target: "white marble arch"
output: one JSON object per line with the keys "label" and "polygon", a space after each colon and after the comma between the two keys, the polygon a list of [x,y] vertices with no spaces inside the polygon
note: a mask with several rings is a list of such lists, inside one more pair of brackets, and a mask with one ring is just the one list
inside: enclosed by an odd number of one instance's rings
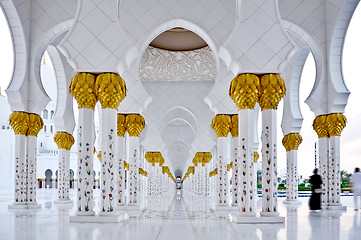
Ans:
{"label": "white marble arch", "polygon": [[287,93],[284,99],[283,103],[284,105],[283,110],[283,114],[281,126],[282,127],[283,135],[286,135],[290,133],[300,133],[302,125],[303,119],[299,103],[299,89],[302,72],[305,62],[310,52],[307,46],[301,46],[291,59],[289,65],[293,67],[286,68],[289,70],[284,73],[284,77],[287,79],[286,84]]}
{"label": "white marble arch", "polygon": [[28,74],[28,67],[27,62],[28,58],[27,49],[27,40],[25,34],[25,30],[23,27],[22,22],[15,5],[14,5],[13,1],[8,0],[6,1],[1,1],[0,4],[9,26],[9,30],[11,34],[13,42],[14,56],[14,62],[13,75],[10,83],[6,90],[11,109],[11,111],[25,111],[27,107],[28,89],[23,85],[23,81],[27,78]]}
{"label": "white marble arch", "polygon": [[60,131],[70,133],[68,134],[73,134],[75,123],[73,107],[73,99],[68,90],[70,85],[71,80],[74,74],[74,70],[68,63],[65,58],[54,45],[49,45],[47,49],[49,55],[53,63],[54,70],[56,78],[57,86],[57,93],[56,106],[54,118],[54,124],[56,131]]}
{"label": "white marble arch", "polygon": [[[5,15],[7,18],[14,43],[14,73],[11,82],[6,91],[12,111],[25,111],[40,114],[50,100],[45,91],[41,83],[40,76],[40,68],[41,58],[45,50],[52,40],[70,27],[69,21],[71,21],[72,10],[65,7],[61,7],[56,0],[45,6],[40,7],[38,1],[17,2],[8,0],[4,0],[0,4],[4,10]],[[58,13],[56,17],[50,13],[55,11]],[[62,1],[62,4],[71,2],[73,1],[69,0],[66,2]],[[30,8],[35,14],[31,14]],[[68,3],[67,7],[72,5]]]}

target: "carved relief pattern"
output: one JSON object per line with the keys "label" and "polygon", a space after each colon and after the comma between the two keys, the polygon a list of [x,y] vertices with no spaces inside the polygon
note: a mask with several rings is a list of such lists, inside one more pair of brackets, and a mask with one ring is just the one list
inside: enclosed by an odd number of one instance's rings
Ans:
{"label": "carved relief pattern", "polygon": [[208,46],[200,49],[189,51],[169,51],[149,46],[145,51],[142,60],[140,68],[140,76],[143,81],[215,81],[217,75],[216,68],[216,63],[212,55],[211,49]]}

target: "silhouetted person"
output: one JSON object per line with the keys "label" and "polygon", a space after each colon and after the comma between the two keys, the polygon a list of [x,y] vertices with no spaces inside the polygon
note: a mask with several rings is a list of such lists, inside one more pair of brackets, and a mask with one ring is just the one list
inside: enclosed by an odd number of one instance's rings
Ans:
{"label": "silhouetted person", "polygon": [[361,197],[361,173],[359,168],[355,168],[354,174],[351,177],[350,182],[350,186],[353,192],[354,198],[354,210],[357,211],[358,211],[358,198]]}
{"label": "silhouetted person", "polygon": [[314,169],[313,173],[314,173],[310,178],[310,184],[312,184],[312,193],[309,204],[310,210],[314,210],[313,211],[317,210],[321,210],[321,194],[322,190],[321,186],[322,182],[321,176],[316,173],[318,173],[318,169]]}

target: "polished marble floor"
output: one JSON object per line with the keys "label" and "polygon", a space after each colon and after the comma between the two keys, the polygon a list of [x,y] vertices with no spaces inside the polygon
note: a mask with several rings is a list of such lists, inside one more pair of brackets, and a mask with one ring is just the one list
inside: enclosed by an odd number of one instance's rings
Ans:
{"label": "polished marble floor", "polygon": [[[13,196],[10,191],[0,191],[0,239],[13,240],[54,239],[58,240],[73,239],[98,240],[129,239],[133,240],[140,239],[178,240],[204,239],[208,240],[245,239],[262,239],[266,240],[279,239],[296,239],[300,240],[307,239],[327,240],[338,239],[361,239],[361,211],[354,211],[352,196],[341,197],[342,203],[347,206],[347,211],[341,212],[335,212],[325,211],[321,213],[310,213],[307,206],[308,198],[304,197],[300,198],[302,205],[297,207],[291,207],[283,204],[284,198],[279,198],[279,209],[281,216],[287,217],[284,224],[236,224],[226,219],[219,218],[207,209],[207,201],[203,199],[192,198],[189,194],[163,196],[162,198],[150,200],[148,209],[138,218],[132,218],[119,223],[69,223],[69,215],[74,215],[75,209],[74,205],[67,207],[63,207],[53,204],[56,194],[56,189],[39,189],[38,194],[38,202],[43,206],[38,210],[8,210],[8,205],[12,203]],[[99,202],[95,200],[95,211],[99,211]],[[95,199],[99,199],[99,191],[95,190]],[[75,190],[70,193],[75,197]],[[260,209],[260,200],[258,205]]]}

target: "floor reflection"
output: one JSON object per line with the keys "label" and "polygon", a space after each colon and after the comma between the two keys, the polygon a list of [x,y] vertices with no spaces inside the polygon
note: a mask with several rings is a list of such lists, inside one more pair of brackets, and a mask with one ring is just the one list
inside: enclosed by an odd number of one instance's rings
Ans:
{"label": "floor reflection", "polygon": [[[39,191],[39,197],[38,202],[42,204],[42,208],[35,210],[8,210],[6,205],[11,204],[11,194],[0,194],[0,239],[10,240],[15,239],[55,239],[59,240],[68,239],[104,240],[117,239],[156,239],[160,240],[165,239],[178,240],[205,239],[209,240],[218,239],[226,240],[245,239],[262,239],[266,240],[281,239],[301,240],[306,239],[325,239],[329,240],[348,239],[360,239],[361,233],[361,213],[353,211],[352,198],[340,198],[351,207],[351,211],[344,212],[336,211],[324,211],[320,213],[310,213],[308,209],[307,198],[300,199],[302,205],[292,205],[279,203],[280,215],[286,217],[285,224],[236,224],[224,218],[217,217],[214,212],[210,210],[211,199],[193,195],[186,192],[176,192],[146,199],[147,210],[138,218],[133,218],[117,223],[69,223],[69,216],[75,213],[76,204],[66,205],[50,204],[55,194],[50,194],[46,191]],[[94,201],[95,212],[99,211],[100,203]],[[100,194],[95,192],[96,200]],[[72,195],[75,197],[76,191]]]}

